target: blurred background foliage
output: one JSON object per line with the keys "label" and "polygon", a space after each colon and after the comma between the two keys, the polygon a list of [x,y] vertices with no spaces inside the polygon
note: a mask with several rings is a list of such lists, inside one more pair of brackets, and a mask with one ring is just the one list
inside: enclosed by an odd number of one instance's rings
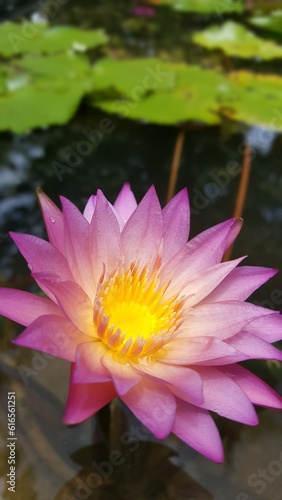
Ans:
{"label": "blurred background foliage", "polygon": [[[54,27],[45,14],[60,6],[59,1],[51,4],[43,2],[34,21],[3,22],[0,28],[0,130],[10,130],[17,133],[26,132],[36,127],[64,123],[71,119],[82,103],[128,118],[167,125],[195,122],[210,125],[225,119],[256,125],[268,126],[273,114],[273,110],[281,100],[282,76],[263,63],[282,58],[282,11],[273,11],[266,15],[250,2],[239,0],[173,0],[153,1],[136,5],[127,1],[127,17],[119,27],[122,33],[117,33],[117,25],[102,22],[96,29],[88,29],[89,20],[85,19],[82,27],[58,24],[59,19],[54,17]],[[174,44],[170,50],[163,46],[162,37],[166,40],[168,28],[172,34],[180,28],[184,46],[176,54]],[[132,54],[133,38],[144,37],[138,54]],[[188,17],[192,17],[194,28],[181,30]],[[275,130],[282,131],[282,119],[272,123]],[[95,2],[99,14],[105,8],[101,2]],[[171,19],[171,28],[167,24],[167,18]],[[120,3],[126,8],[126,2]],[[123,106],[118,105],[122,100]]]}

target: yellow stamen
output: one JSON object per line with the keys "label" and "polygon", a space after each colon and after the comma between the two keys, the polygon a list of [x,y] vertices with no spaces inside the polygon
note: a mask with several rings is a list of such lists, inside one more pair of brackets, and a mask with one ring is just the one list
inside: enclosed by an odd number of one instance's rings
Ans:
{"label": "yellow stamen", "polygon": [[136,264],[131,264],[125,272],[121,267],[107,277],[103,277],[100,281],[94,305],[94,322],[98,335],[103,342],[121,355],[132,356],[146,356],[155,352],[175,336],[182,320],[182,307],[184,300],[175,295],[165,300],[164,295],[170,283],[160,287],[159,272],[159,265],[155,265],[153,271],[149,271],[147,266],[141,269]]}

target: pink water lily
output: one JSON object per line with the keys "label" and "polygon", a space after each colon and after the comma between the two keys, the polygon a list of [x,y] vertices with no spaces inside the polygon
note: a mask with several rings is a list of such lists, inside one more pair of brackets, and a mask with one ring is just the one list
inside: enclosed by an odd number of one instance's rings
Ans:
{"label": "pink water lily", "polygon": [[90,197],[83,214],[67,199],[61,197],[62,211],[43,193],[39,191],[39,198],[50,242],[31,235],[10,233],[27,262],[35,280],[47,298],[22,291],[1,288],[0,293],[0,313],[27,327],[13,343],[59,356],[71,362],[70,388],[64,419],[68,425],[82,422],[118,396],[143,424],[159,439],[164,439],[172,432],[196,450],[217,462],[223,461],[223,449],[218,431],[209,411],[248,425],[257,425],[258,419],[252,403],[282,409],[282,398],[261,380],[237,363],[252,358],[282,360],[282,353],[270,344],[282,338],[282,320],[277,312],[245,302],[251,293],[275,274],[277,270],[260,267],[237,266],[244,258],[221,263],[223,255],[239,233],[242,221],[232,218],[205,231],[187,242],[189,230],[189,204],[186,190],[181,191],[162,210],[154,188],[150,188],[138,206],[129,185],[125,184],[113,206],[109,203],[101,191]]}

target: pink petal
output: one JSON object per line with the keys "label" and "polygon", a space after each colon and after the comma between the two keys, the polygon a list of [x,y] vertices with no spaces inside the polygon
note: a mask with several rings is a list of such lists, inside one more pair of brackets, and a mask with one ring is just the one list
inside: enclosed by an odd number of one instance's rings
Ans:
{"label": "pink petal", "polygon": [[77,283],[70,281],[62,281],[55,275],[44,273],[39,273],[34,275],[34,277],[41,286],[41,284],[45,287],[55,296],[58,303],[66,315],[79,330],[92,337],[96,335],[93,320],[93,307],[89,298],[83,290]]}
{"label": "pink petal", "polygon": [[233,244],[240,232],[242,228],[243,222],[244,222],[243,219],[239,218],[234,220],[236,221],[235,222],[231,228],[230,232],[229,232],[225,242],[224,254],[228,249],[232,244]]}
{"label": "pink petal", "polygon": [[269,342],[273,342],[278,341],[282,339],[282,314],[269,314],[269,315],[262,317],[257,318],[244,327],[244,331],[252,334]]}
{"label": "pink petal", "polygon": [[98,191],[95,213],[90,225],[90,251],[93,277],[96,283],[98,282],[105,268],[108,273],[112,271],[123,256],[122,254],[120,232],[118,222],[110,207],[108,202],[101,191]]}
{"label": "pink petal", "polygon": [[38,189],[37,192],[38,199],[40,204],[48,236],[50,243],[63,253],[64,253],[64,243],[63,218],[62,213],[59,209],[41,189]]}
{"label": "pink petal", "polygon": [[120,396],[124,402],[141,422],[159,439],[163,439],[167,437],[171,431],[174,422],[176,406],[175,398],[165,385],[156,381],[150,380],[145,377],[125,395]]}
{"label": "pink petal", "polygon": [[233,227],[237,225],[237,220],[232,218],[201,233],[188,242],[168,263],[164,268],[162,274],[164,282],[172,277],[178,281],[187,279],[194,274],[218,263],[220,263],[226,248],[226,241]]}
{"label": "pink petal", "polygon": [[134,386],[141,381],[141,377],[137,371],[133,368],[126,358],[119,356],[110,350],[108,350],[105,354],[102,359],[102,363],[105,368],[111,373],[115,387],[119,396],[122,396],[128,392]]}
{"label": "pink petal", "polygon": [[125,223],[127,222],[127,221],[135,210],[137,206],[137,203],[134,195],[132,191],[131,190],[130,185],[129,183],[125,183],[117,197],[117,198],[114,204],[114,207],[117,211]]}
{"label": "pink petal", "polygon": [[210,366],[215,365],[221,365],[228,364],[248,359],[248,357],[215,337],[195,337],[179,338],[179,336],[163,348],[159,350],[160,360],[164,363],[180,365],[206,365]]}
{"label": "pink petal", "polygon": [[243,301],[247,299],[253,292],[277,273],[277,270],[268,268],[251,266],[243,266],[234,269],[218,286],[218,287],[209,294],[204,300],[204,303],[230,300],[238,300]]}
{"label": "pink petal", "polygon": [[33,294],[28,292],[6,288],[0,288],[0,314],[22,325],[27,326],[39,317],[45,315],[51,314],[62,315],[62,314],[58,306],[50,300]]}
{"label": "pink petal", "polygon": [[181,295],[187,295],[188,297],[185,303],[185,307],[192,307],[200,302],[211,292],[220,285],[221,281],[246,257],[242,257],[235,260],[217,264],[194,274],[187,279],[181,277],[181,282],[177,281],[177,275],[167,290],[167,293],[172,295],[181,289]]}
{"label": "pink petal", "polygon": [[277,360],[282,361],[282,352],[267,342],[256,336],[243,331],[231,338],[226,341],[229,345],[238,350],[244,353],[251,358],[260,359],[266,359]]}
{"label": "pink petal", "polygon": [[62,207],[63,205],[64,229],[64,253],[68,261],[68,263],[76,282],[83,288],[90,297],[94,296],[95,286],[92,277],[92,270],[90,261],[89,244],[89,236],[90,226],[86,219],[80,212],[75,205],[65,198],[61,196]]}
{"label": "pink petal", "polygon": [[270,387],[258,377],[253,374],[244,368],[238,365],[222,367],[220,369],[225,375],[229,377],[237,383],[242,389],[246,394],[252,403],[263,406],[274,408],[282,409],[282,398]]}
{"label": "pink petal", "polygon": [[116,392],[112,383],[80,384],[72,383],[72,372],[69,393],[65,412],[63,420],[65,424],[77,424],[87,419],[111,401],[117,397]]}
{"label": "pink petal", "polygon": [[158,255],[162,237],[162,221],[161,208],[154,188],[151,187],[129,219],[124,228],[121,235],[123,251],[125,256],[126,264],[140,260],[140,266],[142,267],[146,265],[150,262],[154,263],[155,260]]}
{"label": "pink petal", "polygon": [[183,395],[195,404],[200,404],[203,402],[202,379],[196,371],[182,366],[169,366],[166,364],[154,360],[152,364],[148,364],[145,359],[144,362],[140,362],[136,365],[136,369],[140,370],[140,372],[150,376],[154,379],[158,379],[168,384],[169,389],[180,398]]}
{"label": "pink petal", "polygon": [[230,337],[238,333],[252,320],[275,312],[259,306],[248,303],[237,301],[228,301],[224,302],[219,302],[204,304],[196,306],[189,311],[181,327],[187,336],[214,336],[222,340]]}
{"label": "pink petal", "polygon": [[33,273],[42,272],[49,272],[50,269],[62,279],[72,280],[73,277],[65,258],[54,246],[42,239],[32,235],[15,233],[11,232],[10,234],[24,258],[25,258],[30,268]]}
{"label": "pink petal", "polygon": [[203,382],[204,403],[201,406],[206,409],[213,411],[224,417],[249,425],[258,425],[258,419],[253,406],[243,390],[230,378],[216,368],[210,367],[198,367],[197,370],[201,377]]}
{"label": "pink petal", "polygon": [[168,262],[170,258],[180,250],[187,242],[189,234],[190,224],[190,210],[187,189],[183,189],[166,205],[162,211],[163,221],[163,236],[164,240],[163,253],[163,261]]}
{"label": "pink petal", "polygon": [[46,315],[38,318],[25,329],[13,342],[14,344],[42,351],[69,361],[74,361],[76,349],[79,343],[85,342],[89,341],[89,337],[85,335],[76,329],[73,324],[66,319],[59,316],[51,315]]}
{"label": "pink petal", "polygon": [[106,382],[112,380],[110,373],[104,367],[101,362],[102,356],[106,353],[108,349],[104,343],[100,341],[94,341],[90,342],[84,343],[78,346],[76,354],[76,362],[73,368],[73,383],[87,383]]}
{"label": "pink petal", "polygon": [[208,458],[220,463],[224,460],[224,454],[222,444],[218,430],[211,416],[207,411],[189,404],[180,400],[177,400],[177,408],[175,422],[172,431],[173,433],[190,446]]}
{"label": "pink petal", "polygon": [[91,195],[87,202],[87,203],[84,210],[83,215],[89,223],[90,223],[94,214],[96,205],[97,196],[95,195]]}

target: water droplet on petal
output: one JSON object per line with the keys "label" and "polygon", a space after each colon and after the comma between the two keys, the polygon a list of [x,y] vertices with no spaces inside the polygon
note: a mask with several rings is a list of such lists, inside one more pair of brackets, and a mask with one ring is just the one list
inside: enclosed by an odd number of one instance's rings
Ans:
{"label": "water droplet on petal", "polygon": [[55,217],[51,217],[50,219],[51,223],[55,223]]}

